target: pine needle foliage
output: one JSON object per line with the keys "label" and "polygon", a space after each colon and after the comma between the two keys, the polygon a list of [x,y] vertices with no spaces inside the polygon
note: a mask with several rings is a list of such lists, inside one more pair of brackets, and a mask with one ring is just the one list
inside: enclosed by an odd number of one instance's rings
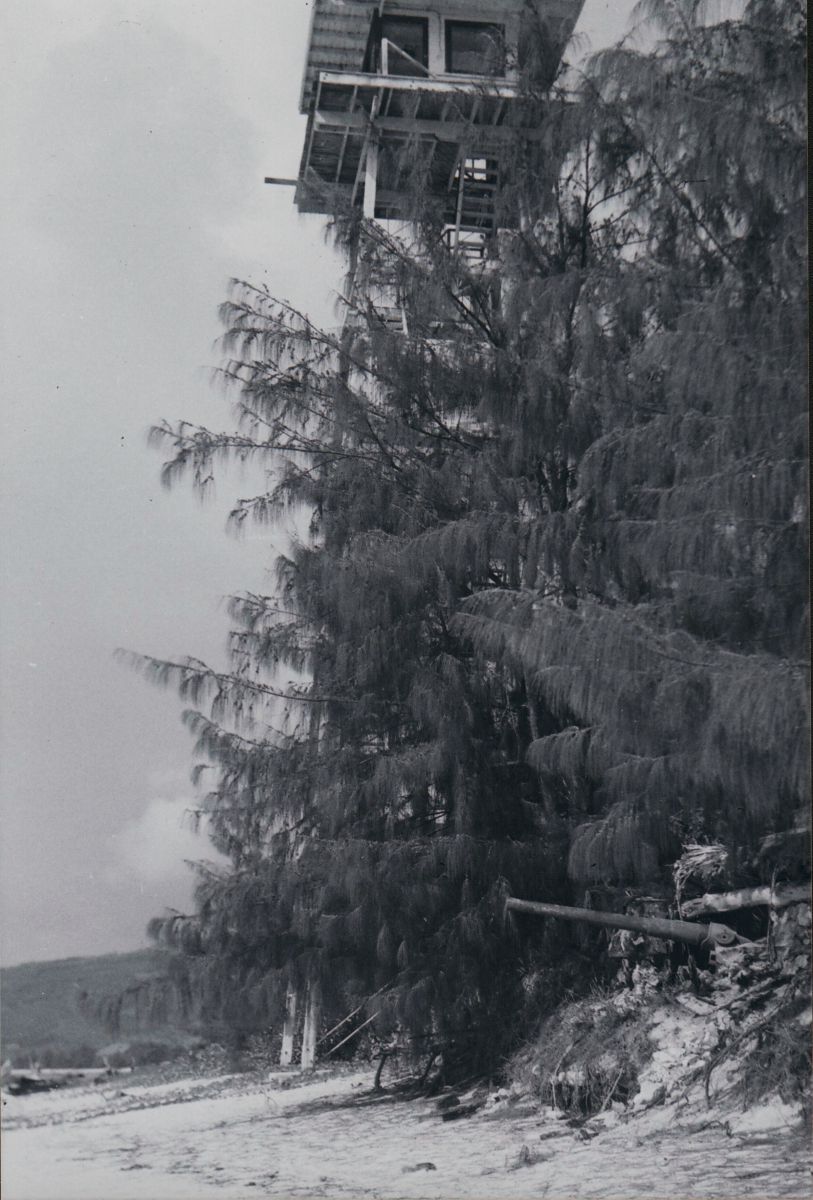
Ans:
{"label": "pine needle foliage", "polygon": [[[796,0],[751,0],[736,17],[712,13],[694,0],[649,0],[640,10],[662,37],[647,54],[623,46],[595,58],[571,95],[526,96],[543,116],[541,138],[529,144],[518,121],[516,148],[503,165],[505,211],[523,214],[516,230],[500,234],[500,275],[450,252],[418,192],[410,238],[341,213],[335,231],[364,287],[349,295],[342,332],[323,331],[262,288],[236,283],[224,308],[224,379],[235,402],[235,430],[219,433],[182,423],[153,431],[170,452],[165,482],[187,475],[205,492],[220,460],[257,458],[269,468],[269,492],[237,502],[232,520],[276,521],[294,508],[310,513],[310,536],[278,560],[276,593],[233,598],[229,667],[132,660],[160,683],[175,685],[194,707],[185,718],[216,781],[204,804],[215,844],[232,858],[230,871],[202,873],[195,915],[155,922],[154,935],[199,954],[207,1010],[258,1023],[277,1020],[288,983],[317,983],[337,1014],[376,992],[380,1028],[399,1026],[420,1046],[443,1045],[448,1059],[490,1071],[510,1042],[525,950],[503,918],[504,894],[568,901],[586,885],[667,882],[684,843],[716,844],[744,883],[764,837],[789,825],[806,796],[806,597],[805,250],[803,10]],[[540,925],[534,953],[560,953],[556,932]],[[405,320],[396,330],[384,309],[394,294]],[[418,179],[419,151],[407,146],[404,160]]]}

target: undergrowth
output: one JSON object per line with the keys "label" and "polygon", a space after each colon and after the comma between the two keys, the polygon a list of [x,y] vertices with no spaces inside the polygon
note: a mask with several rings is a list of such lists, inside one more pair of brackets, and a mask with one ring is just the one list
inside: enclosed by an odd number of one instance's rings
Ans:
{"label": "undergrowth", "polygon": [[772,1095],[777,1095],[786,1103],[800,1103],[809,1121],[811,1111],[811,1030],[808,1012],[809,999],[805,996],[797,998],[773,1014],[770,1022],[758,1030],[755,1037],[745,1049],[741,1062],[743,1107],[748,1108],[763,1098]]}
{"label": "undergrowth", "polygon": [[627,1102],[637,1093],[639,1073],[652,1056],[653,1048],[639,1014],[621,1011],[609,1003],[609,997],[594,996],[590,999],[566,1001],[542,1023],[537,1037],[516,1054],[509,1065],[508,1073],[515,1085],[544,1104],[575,1115],[588,1116],[603,1110],[613,1101]]}

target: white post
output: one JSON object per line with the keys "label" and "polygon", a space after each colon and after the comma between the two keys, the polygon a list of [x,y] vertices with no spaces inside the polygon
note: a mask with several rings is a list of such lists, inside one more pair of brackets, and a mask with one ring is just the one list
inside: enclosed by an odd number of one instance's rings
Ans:
{"label": "white post", "polygon": [[378,131],[372,130],[366,152],[363,214],[366,219],[374,220],[375,214],[379,153]]}
{"label": "white post", "polygon": [[305,1013],[301,1057],[301,1067],[303,1071],[313,1069],[315,1064],[316,1047],[320,1017],[320,1000],[318,983],[309,985]]}
{"label": "white post", "polygon": [[293,1060],[293,1053],[296,1024],[297,1000],[297,993],[290,985],[286,997],[286,1013],[283,1028],[280,1058],[280,1066],[290,1066]]}

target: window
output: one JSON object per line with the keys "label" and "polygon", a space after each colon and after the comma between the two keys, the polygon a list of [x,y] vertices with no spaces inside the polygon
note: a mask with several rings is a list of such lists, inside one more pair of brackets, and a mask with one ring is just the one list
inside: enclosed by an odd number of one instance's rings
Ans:
{"label": "window", "polygon": [[446,21],[446,69],[448,73],[488,76],[503,76],[505,72],[505,40],[504,27],[496,24],[458,21]]}
{"label": "window", "polygon": [[388,49],[388,67],[390,75],[418,76],[428,72],[428,20],[422,18],[394,17],[382,17],[379,25],[380,39],[386,38],[392,44]]}

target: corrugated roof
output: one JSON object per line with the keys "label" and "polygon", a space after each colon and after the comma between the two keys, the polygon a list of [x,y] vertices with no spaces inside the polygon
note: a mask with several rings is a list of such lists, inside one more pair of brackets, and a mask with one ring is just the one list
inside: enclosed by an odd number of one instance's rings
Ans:
{"label": "corrugated roof", "polygon": [[313,0],[313,10],[300,105],[301,111],[308,112],[316,78],[320,70],[338,70],[361,71],[372,19],[379,6],[378,0]]}

